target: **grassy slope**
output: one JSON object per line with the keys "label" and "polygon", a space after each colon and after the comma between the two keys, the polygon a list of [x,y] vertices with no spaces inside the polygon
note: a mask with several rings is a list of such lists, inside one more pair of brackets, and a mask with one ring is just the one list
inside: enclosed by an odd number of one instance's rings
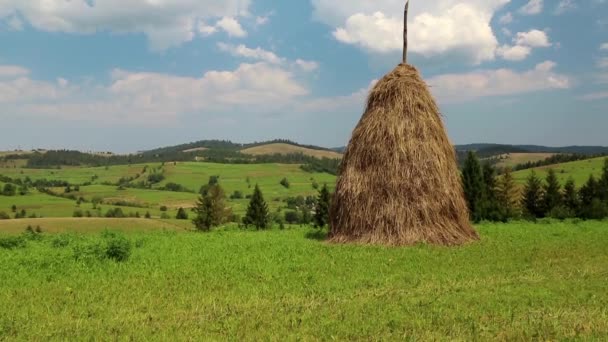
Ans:
{"label": "grassy slope", "polygon": [[44,218],[41,219],[0,220],[0,234],[20,234],[29,226],[35,227],[39,226],[45,233],[92,233],[101,232],[105,230],[117,230],[129,232],[147,232],[168,230],[173,231],[181,231],[194,229],[191,221],[173,220],[146,219],[142,218],[138,219],[134,218],[115,219],[97,218]]}
{"label": "grassy slope", "polygon": [[326,158],[337,159],[342,158],[342,154],[336,152],[323,150],[318,150],[306,148],[288,144],[278,143],[273,143],[254,147],[242,150],[241,152],[245,154],[256,155],[288,154],[295,153],[302,153],[309,156],[320,158]]}
{"label": "grassy slope", "polygon": [[[605,158],[597,158],[593,159],[573,162],[553,165],[533,169],[540,177],[545,178],[549,169],[554,169],[557,173],[557,175],[562,184],[566,182],[569,177],[573,177],[576,183],[580,188],[585,183],[592,173],[597,179],[601,174]],[[518,183],[525,183],[527,178],[532,171],[533,170],[523,170],[514,173],[514,177]]]}
{"label": "grassy slope", "polygon": [[497,165],[499,167],[513,167],[517,165],[524,164],[530,162],[535,162],[544,160],[556,154],[552,153],[509,153],[511,154],[504,155],[500,161]]}
{"label": "grassy slope", "polygon": [[483,241],[465,247],[452,249],[421,246],[410,248],[392,248],[330,245],[313,239],[309,229],[260,232],[220,231],[209,234],[137,233],[128,236],[139,245],[128,262],[119,265],[111,261],[75,262],[72,248],[100,239],[94,235],[73,236],[68,247],[52,248],[50,236],[41,242],[29,242],[25,249],[0,250],[0,340],[105,339],[166,340],[408,340],[605,340],[608,336],[607,242],[608,232],[603,223],[585,222],[577,224],[536,225],[527,223],[479,226]]}

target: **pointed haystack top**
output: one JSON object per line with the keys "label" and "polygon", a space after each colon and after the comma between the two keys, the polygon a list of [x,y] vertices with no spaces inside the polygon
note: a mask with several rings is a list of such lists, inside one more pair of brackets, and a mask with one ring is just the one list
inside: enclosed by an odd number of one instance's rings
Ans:
{"label": "pointed haystack top", "polygon": [[[366,111],[353,133],[342,163],[331,211],[331,239],[335,242],[353,242],[398,245],[409,245],[421,242],[444,245],[459,245],[479,238],[470,223],[453,147],[448,138],[437,106],[427,86],[416,69],[403,62],[376,84],[369,96]],[[404,61],[408,51],[404,47]],[[409,1],[405,12],[407,17]]]}

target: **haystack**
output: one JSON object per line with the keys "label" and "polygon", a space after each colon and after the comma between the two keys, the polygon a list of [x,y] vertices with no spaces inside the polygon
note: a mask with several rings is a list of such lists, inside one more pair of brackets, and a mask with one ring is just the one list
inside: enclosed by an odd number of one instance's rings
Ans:
{"label": "haystack", "polygon": [[471,224],[457,165],[455,151],[446,133],[438,106],[417,69],[406,63],[407,23],[404,32],[404,62],[378,82],[369,94],[366,111],[355,129],[342,161],[330,215],[331,227],[330,240],[339,243],[348,242],[393,245],[409,245],[420,243],[443,245],[460,245],[479,238]]}

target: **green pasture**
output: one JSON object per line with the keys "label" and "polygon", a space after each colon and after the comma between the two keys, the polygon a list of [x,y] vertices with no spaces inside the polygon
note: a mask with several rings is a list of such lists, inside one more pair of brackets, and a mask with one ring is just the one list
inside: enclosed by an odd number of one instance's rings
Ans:
{"label": "green pasture", "polygon": [[[601,176],[605,158],[596,158],[594,159],[558,164],[533,169],[539,177],[545,178],[549,170],[553,168],[556,172],[558,178],[562,184],[565,184],[569,177],[572,177],[575,181],[578,187],[583,186],[588,179],[592,174],[597,178]],[[533,170],[521,170],[523,171],[514,172],[514,178],[519,183],[524,184],[532,171]]]}
{"label": "green pasture", "polygon": [[[96,250],[108,238],[98,234],[49,234],[28,238],[12,249],[0,248],[0,340],[306,340],[374,341],[379,340],[530,341],[602,341],[608,339],[608,222],[593,222],[483,224],[477,227],[482,237],[480,242],[457,248],[442,248],[422,245],[405,248],[329,244],[323,241],[324,234],[310,228],[262,231],[244,231],[228,228],[205,234],[181,231],[134,232],[128,228],[134,223],[124,220],[123,234],[133,248],[130,257],[125,263],[97,257]],[[9,246],[15,237],[0,233],[0,245]]]}

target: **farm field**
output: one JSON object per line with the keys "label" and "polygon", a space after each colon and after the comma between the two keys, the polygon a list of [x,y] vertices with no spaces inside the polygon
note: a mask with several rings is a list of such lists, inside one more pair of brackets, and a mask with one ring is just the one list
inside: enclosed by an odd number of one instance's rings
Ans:
{"label": "farm field", "polygon": [[[155,218],[162,216],[161,207],[167,207],[166,215],[174,218],[179,208],[193,208],[197,200],[199,188],[208,183],[210,176],[220,176],[220,183],[228,197],[237,190],[245,196],[251,193],[255,184],[259,184],[271,210],[277,210],[286,198],[300,196],[316,196],[318,190],[312,187],[314,182],[319,186],[326,184],[333,188],[335,176],[323,173],[309,173],[300,169],[299,165],[275,164],[254,164],[242,165],[187,162],[186,163],[140,164],[90,168],[84,167],[65,167],[54,169],[0,168],[0,175],[23,180],[27,177],[33,180],[43,179],[69,182],[72,186],[79,185],[78,190],[72,189],[68,194],[64,188],[49,188],[55,193],[63,196],[72,195],[72,199],[51,196],[31,189],[29,194],[22,196],[0,196],[0,212],[10,213],[14,204],[20,210],[25,209],[28,216],[33,215],[45,217],[72,217],[75,211],[92,212],[94,217],[97,209],[92,204],[93,200],[101,200],[102,216],[108,208],[121,207],[126,215],[138,213],[142,217],[147,211]],[[120,179],[130,178],[135,182],[146,179],[150,173],[162,173],[165,179],[148,189],[125,187],[120,188],[116,185]],[[227,200],[236,215],[243,215],[249,201],[245,198]],[[170,183],[178,184],[192,192],[177,192],[160,190]],[[289,189],[280,184],[283,178],[287,178],[290,184]],[[77,205],[75,198],[83,198],[86,202]]]}
{"label": "farm field", "polygon": [[554,153],[510,153],[505,155],[500,156],[500,162],[495,166],[500,167],[513,167],[517,165],[524,164],[530,162],[535,162],[545,160],[555,155]]}
{"label": "farm field", "polygon": [[562,184],[565,184],[570,176],[574,179],[577,186],[580,187],[585,184],[591,174],[598,178],[601,174],[605,159],[605,157],[592,159],[540,167],[530,170],[525,170],[514,172],[514,177],[517,182],[523,184],[525,183],[527,178],[533,170],[534,170],[540,178],[545,178],[549,169],[555,169],[558,178]]}
{"label": "farm field", "polygon": [[[124,262],[95,258],[91,251],[106,238],[98,233],[42,234],[40,238],[26,240],[25,245],[10,249],[0,248],[0,332],[0,340],[128,339],[141,340],[530,340],[604,340],[608,338],[608,248],[608,222],[594,222],[482,224],[477,227],[483,237],[480,242],[457,248],[441,248],[426,246],[399,248],[329,244],[322,241],[323,235],[308,227],[256,232],[225,228],[206,234],[172,231],[142,233],[128,228],[136,223],[124,220],[123,234],[133,247],[130,258]],[[4,241],[10,235],[0,233]]]}
{"label": "farm field", "polygon": [[334,151],[320,150],[302,147],[289,144],[279,143],[273,143],[249,148],[240,151],[241,153],[253,155],[261,155],[284,154],[302,153],[302,154],[313,157],[319,158],[342,159],[342,154]]}

